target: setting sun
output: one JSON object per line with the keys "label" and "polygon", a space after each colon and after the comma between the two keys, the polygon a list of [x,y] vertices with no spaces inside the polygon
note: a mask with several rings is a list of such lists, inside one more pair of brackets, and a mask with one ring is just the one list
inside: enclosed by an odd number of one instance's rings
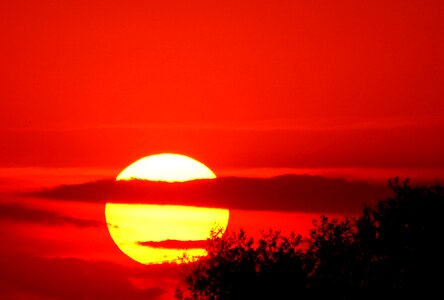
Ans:
{"label": "setting sun", "polygon": [[116,180],[125,180],[138,179],[154,181],[177,182],[200,179],[212,179],[217,177],[210,169],[200,162],[187,156],[178,154],[164,153],[162,154],[151,155],[140,159],[130,165],[126,168],[117,176]]}
{"label": "setting sun", "polygon": [[319,290],[349,291],[363,289],[416,289],[424,291],[441,286],[444,247],[441,238],[444,227],[444,0],[370,1],[260,1],[254,0],[232,1],[150,1],[0,0],[0,300],[78,300],[290,299]]}
{"label": "setting sun", "polygon": [[[179,262],[178,258],[185,254],[190,257],[197,257],[205,255],[206,251],[202,248],[202,242],[207,239],[212,228],[219,227],[225,230],[228,224],[229,214],[228,209],[197,207],[176,205],[132,204],[107,203],[105,209],[106,220],[110,234],[116,244],[126,255],[143,264],[151,264],[169,262]],[[145,157],[135,162],[126,168],[117,176],[116,180],[138,180],[161,181],[173,183],[199,179],[213,179],[217,176],[205,165],[187,156],[176,154],[159,154]],[[147,199],[147,202],[156,203],[156,199]]]}

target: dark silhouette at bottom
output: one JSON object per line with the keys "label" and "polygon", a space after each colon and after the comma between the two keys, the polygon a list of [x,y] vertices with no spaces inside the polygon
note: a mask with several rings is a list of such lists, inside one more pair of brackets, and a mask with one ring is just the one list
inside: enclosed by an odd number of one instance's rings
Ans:
{"label": "dark silhouette at bottom", "polygon": [[207,244],[208,255],[195,262],[186,264],[182,284],[176,291],[176,298],[181,299],[251,299],[258,298],[281,299],[304,298],[303,290],[313,291],[317,290],[348,291],[348,294],[342,293],[342,298],[356,298],[349,292],[358,289],[419,289],[426,291],[439,288],[443,278],[444,247],[442,237],[444,237],[444,196],[443,187],[439,185],[412,187],[407,179],[402,183],[396,178],[389,181],[389,187],[393,192],[393,196],[378,203],[375,207],[365,206],[362,213],[359,217],[340,220],[332,219],[322,216],[314,222],[314,226],[308,238],[304,239],[298,235],[283,236],[280,232],[271,230],[263,233],[258,242],[251,238],[243,231],[236,233],[227,233],[220,237],[218,230],[214,231]]}

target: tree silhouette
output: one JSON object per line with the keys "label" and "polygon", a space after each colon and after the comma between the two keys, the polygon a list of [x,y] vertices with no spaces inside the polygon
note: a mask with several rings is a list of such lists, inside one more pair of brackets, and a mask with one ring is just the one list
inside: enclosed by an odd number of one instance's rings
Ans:
{"label": "tree silhouette", "polygon": [[361,255],[367,262],[365,285],[371,287],[388,287],[403,288],[436,286],[443,276],[437,276],[437,269],[442,273],[444,249],[441,238],[444,233],[444,223],[442,219],[444,206],[444,193],[441,185],[415,187],[411,187],[408,180],[401,183],[398,178],[389,181],[389,187],[393,192],[394,196],[377,204],[375,208],[365,207],[363,214],[356,222],[357,231],[356,238],[356,244],[362,248]]}
{"label": "tree silhouette", "polygon": [[438,287],[443,277],[444,248],[441,238],[444,232],[444,223],[442,217],[444,206],[444,193],[441,185],[411,187],[408,180],[401,182],[396,177],[388,182],[394,196],[378,203],[375,207],[365,206],[361,215],[356,218],[332,219],[322,216],[316,220],[308,238],[304,240],[296,234],[285,236],[276,231],[263,232],[261,238],[256,242],[243,231],[225,234],[222,238],[216,230],[207,244],[208,256],[201,259],[196,262],[187,264],[182,287],[177,290],[177,299],[237,299],[269,296],[273,298],[296,297],[296,291],[303,288],[320,289],[351,290],[355,288],[423,288]]}
{"label": "tree silhouette", "polygon": [[303,254],[300,246],[302,237],[296,235],[284,236],[277,231],[271,231],[263,232],[261,238],[256,242],[246,235],[245,231],[240,229],[239,233],[229,233],[221,237],[217,231],[212,232],[212,237],[209,241],[207,249],[209,255],[193,263],[188,263],[184,279],[185,287],[177,290],[176,295],[178,299],[245,299],[253,297],[263,297],[267,295],[286,295],[296,288],[301,288],[306,285],[307,274],[303,269]]}
{"label": "tree silhouette", "polygon": [[308,246],[305,255],[305,265],[309,273],[308,287],[315,288],[343,288],[351,286],[359,286],[359,277],[356,276],[360,269],[358,262],[359,250],[358,246],[355,242],[354,220],[347,218],[343,221],[338,221],[336,218],[331,220],[325,216],[321,216],[319,220],[314,220],[314,227],[311,231],[307,242]]}

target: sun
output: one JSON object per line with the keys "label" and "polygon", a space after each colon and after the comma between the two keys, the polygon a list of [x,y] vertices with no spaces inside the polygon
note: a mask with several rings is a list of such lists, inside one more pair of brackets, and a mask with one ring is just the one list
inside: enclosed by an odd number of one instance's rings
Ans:
{"label": "sun", "polygon": [[[154,199],[147,199],[151,204],[133,204],[107,203],[105,209],[105,215],[111,237],[122,252],[134,260],[143,264],[153,264],[169,262],[181,262],[178,258],[184,255],[195,258],[206,255],[206,251],[202,247],[202,242],[208,238],[212,228],[222,228],[222,233],[227,228],[229,217],[229,210],[221,208],[211,208],[175,205],[157,205]],[[173,183],[199,179],[213,179],[217,177],[207,166],[196,160],[184,155],[167,153],[148,156],[140,159],[128,166],[117,176],[115,180],[140,180],[161,181]]]}
{"label": "sun", "polygon": [[116,180],[123,180],[140,179],[154,181],[177,182],[181,182],[199,179],[212,179],[217,177],[207,166],[194,159],[184,155],[167,153],[160,154],[152,155],[140,159],[130,165],[126,168],[117,176]]}

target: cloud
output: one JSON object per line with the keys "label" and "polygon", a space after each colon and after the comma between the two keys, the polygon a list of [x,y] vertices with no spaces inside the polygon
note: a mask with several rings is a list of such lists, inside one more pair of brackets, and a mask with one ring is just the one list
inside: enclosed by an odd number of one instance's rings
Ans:
{"label": "cloud", "polygon": [[[96,300],[103,299],[112,300],[131,299],[135,300],[144,299],[158,299],[164,295],[168,286],[161,283],[178,277],[178,267],[173,265],[157,266],[153,269],[148,266],[138,270],[108,262],[94,262],[70,258],[45,258],[22,254],[0,255],[0,263],[2,267],[0,271],[0,299],[7,295],[13,299],[59,299],[68,300],[87,299]],[[133,281],[144,282],[142,286],[134,284]]]}
{"label": "cloud", "polygon": [[91,220],[80,219],[67,216],[54,212],[45,210],[27,207],[16,203],[0,203],[0,221],[4,220],[9,221],[28,222],[37,223],[50,226],[67,225],[71,225],[79,227],[96,227],[101,226],[101,223],[97,221]]}
{"label": "cloud", "polygon": [[192,249],[203,248],[207,245],[207,241],[205,240],[189,240],[185,241],[179,240],[166,240],[162,241],[142,241],[137,243],[142,246],[146,246],[155,248],[172,249]]}
{"label": "cloud", "polygon": [[94,202],[136,203],[182,205],[209,207],[219,207],[232,209],[278,211],[353,213],[361,211],[363,203],[373,203],[387,196],[389,192],[385,186],[358,181],[349,181],[339,178],[334,179],[319,176],[299,175],[289,175],[270,178],[256,178],[222,177],[212,180],[198,180],[180,183],[174,183],[143,181],[120,181],[106,180],[74,185],[65,185],[50,189],[33,193],[31,195],[52,199]]}

